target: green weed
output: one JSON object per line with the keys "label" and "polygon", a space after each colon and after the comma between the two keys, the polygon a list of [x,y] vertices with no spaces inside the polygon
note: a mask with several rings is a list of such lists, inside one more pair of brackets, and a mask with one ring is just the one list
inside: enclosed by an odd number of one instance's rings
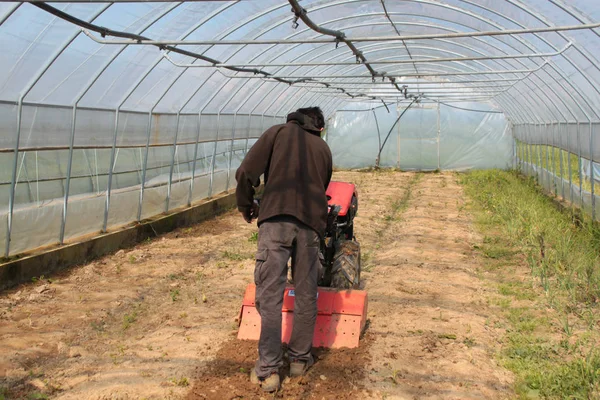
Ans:
{"label": "green weed", "polygon": [[457,340],[455,339],[457,338],[456,334],[452,334],[444,333],[442,334],[438,334],[438,338],[443,339]]}
{"label": "green weed", "polygon": [[253,243],[257,243],[258,241],[258,232],[253,232],[248,239],[248,242]]}
{"label": "green weed", "polygon": [[[502,297],[491,299],[500,309],[506,319],[506,335],[500,362],[516,374],[515,389],[519,398],[580,399],[600,399],[600,355],[594,348],[600,340],[597,330],[598,300],[600,296],[600,238],[598,225],[580,217],[576,211],[560,209],[541,189],[532,178],[524,178],[514,171],[476,171],[462,176],[461,181],[473,202],[470,206],[476,217],[479,229],[485,233],[483,244],[473,247],[487,258],[487,263],[496,268],[498,291]],[[513,276],[513,269],[518,266],[527,267],[531,274],[531,283]],[[545,163],[545,151],[552,152],[541,147],[533,149],[540,152]],[[577,341],[568,340],[576,335]],[[548,160],[552,160],[552,155],[548,154]],[[557,150],[555,157],[560,157]]]}
{"label": "green weed", "polygon": [[171,381],[174,385],[181,387],[185,387],[189,386],[189,381],[186,377],[182,377],[180,378],[172,378]]}
{"label": "green weed", "polygon": [[124,315],[123,318],[122,328],[123,330],[127,330],[131,325],[132,324],[137,321],[138,314],[136,310],[132,312]]}
{"label": "green weed", "polygon": [[180,293],[178,289],[174,289],[170,291],[170,296],[173,302],[175,302],[179,300]]}

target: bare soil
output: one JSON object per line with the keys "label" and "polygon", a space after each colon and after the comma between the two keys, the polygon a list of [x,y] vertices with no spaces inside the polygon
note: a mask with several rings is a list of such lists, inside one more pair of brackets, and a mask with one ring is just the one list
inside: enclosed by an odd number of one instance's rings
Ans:
{"label": "bare soil", "polygon": [[[0,294],[0,393],[9,399],[42,396],[59,399],[257,399],[268,397],[250,384],[247,376],[256,356],[256,343],[236,341],[237,318],[245,286],[252,281],[256,226],[245,223],[237,212],[233,211],[188,229],[182,229],[51,277],[47,277]],[[369,295],[369,327],[359,349],[316,350],[318,361],[305,379],[285,380],[283,390],[274,397],[302,399],[350,399],[358,398],[425,399],[506,398],[511,396],[512,376],[494,362],[503,332],[489,322],[496,317],[487,303],[486,277],[472,245],[482,240],[473,230],[471,218],[464,210],[465,197],[453,173],[423,174],[392,172],[337,172],[334,179],[356,182],[359,192],[359,209],[355,231],[363,252],[363,284]]]}

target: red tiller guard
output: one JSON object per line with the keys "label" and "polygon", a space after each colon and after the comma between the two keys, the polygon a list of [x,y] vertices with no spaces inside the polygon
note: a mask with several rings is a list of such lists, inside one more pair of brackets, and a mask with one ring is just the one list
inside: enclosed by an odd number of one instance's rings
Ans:
{"label": "red tiller guard", "polygon": [[[318,312],[313,341],[313,347],[339,348],[344,347],[352,348],[358,347],[361,334],[366,326],[367,304],[367,292],[360,290],[341,290],[330,288],[319,287],[317,304]],[[255,306],[255,284],[249,284],[246,289],[240,314],[239,323],[238,339],[247,340],[258,340],[260,336],[261,323],[259,314]],[[285,290],[282,311],[282,342],[288,343],[290,339],[293,325],[294,297],[294,286],[288,286]]]}

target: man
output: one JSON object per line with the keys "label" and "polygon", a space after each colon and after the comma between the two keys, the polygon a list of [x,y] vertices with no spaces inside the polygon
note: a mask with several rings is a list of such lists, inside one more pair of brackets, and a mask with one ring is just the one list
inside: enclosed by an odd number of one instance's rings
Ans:
{"label": "man", "polygon": [[[259,356],[251,375],[251,380],[267,392],[277,391],[280,386],[279,370],[282,365],[282,307],[287,275],[287,262],[292,256],[292,272],[295,288],[295,304],[293,329],[288,348],[291,376],[301,376],[314,362],[311,352],[313,336],[317,313],[317,282],[320,265],[319,257],[320,241],[325,232],[327,220],[327,205],[326,190],[332,176],[332,157],[329,147],[320,136],[325,124],[322,111],[317,107],[299,109],[288,115],[286,124],[276,125],[267,130],[251,148],[236,173],[237,186],[236,195],[238,208],[246,222],[250,223],[254,218],[258,218],[259,236],[254,277],[256,288],[255,304],[261,318],[261,331],[258,348]],[[257,205],[254,201],[255,187],[260,186],[260,177],[263,173],[265,184],[259,214]]]}

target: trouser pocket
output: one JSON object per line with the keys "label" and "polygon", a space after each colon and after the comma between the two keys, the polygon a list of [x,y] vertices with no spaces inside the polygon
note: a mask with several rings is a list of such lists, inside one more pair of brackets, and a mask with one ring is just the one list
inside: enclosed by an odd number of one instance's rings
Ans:
{"label": "trouser pocket", "polygon": [[255,259],[256,259],[255,269],[254,274],[254,281],[256,285],[260,285],[264,281],[265,275],[266,263],[268,255],[268,249],[262,249],[257,251]]}

